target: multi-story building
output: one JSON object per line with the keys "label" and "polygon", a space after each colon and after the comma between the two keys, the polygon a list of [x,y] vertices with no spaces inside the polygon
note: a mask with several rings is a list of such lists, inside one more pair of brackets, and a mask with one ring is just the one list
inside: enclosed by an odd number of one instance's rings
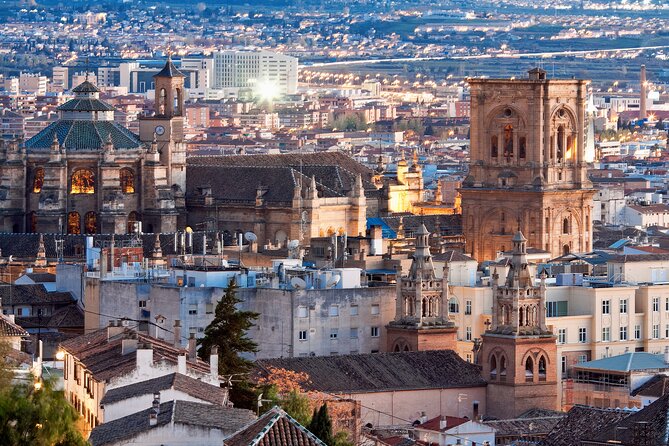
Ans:
{"label": "multi-story building", "polygon": [[19,90],[22,92],[26,92],[33,93],[37,95],[45,95],[47,91],[48,82],[48,78],[40,74],[25,73],[21,73],[19,77]]}
{"label": "multi-story building", "polygon": [[297,90],[298,62],[297,58],[267,51],[222,51],[213,53],[214,65],[213,63],[214,75],[212,88],[216,89],[233,88],[252,89],[257,96],[269,98],[290,94],[295,94]]}
{"label": "multi-story building", "polygon": [[0,137],[5,138],[23,138],[25,133],[25,116],[7,109],[2,109],[0,112]]}

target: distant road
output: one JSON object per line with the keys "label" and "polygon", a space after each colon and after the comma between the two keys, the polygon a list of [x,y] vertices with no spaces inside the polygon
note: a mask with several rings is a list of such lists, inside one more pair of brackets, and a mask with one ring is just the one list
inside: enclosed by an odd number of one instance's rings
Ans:
{"label": "distant road", "polygon": [[559,56],[567,56],[627,51],[663,49],[669,48],[669,45],[647,46],[625,48],[601,49],[585,50],[573,50],[550,52],[524,53],[510,53],[490,55],[454,56],[419,57],[413,58],[408,57],[400,58],[372,59],[343,61],[316,63],[310,64],[302,64],[303,68],[312,67],[327,67],[345,65],[362,65],[393,62],[397,63],[408,62],[443,60],[466,60],[477,59],[500,58],[549,58]]}

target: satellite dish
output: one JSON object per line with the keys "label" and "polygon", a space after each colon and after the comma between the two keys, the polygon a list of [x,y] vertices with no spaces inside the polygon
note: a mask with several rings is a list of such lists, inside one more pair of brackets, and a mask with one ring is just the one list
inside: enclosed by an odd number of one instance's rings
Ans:
{"label": "satellite dish", "polygon": [[290,282],[293,288],[296,289],[302,289],[306,288],[306,282],[302,279],[298,277],[293,277]]}
{"label": "satellite dish", "polygon": [[292,250],[292,249],[296,249],[299,245],[299,240],[292,240],[288,243],[287,247]]}
{"label": "satellite dish", "polygon": [[332,277],[327,281],[327,288],[334,288],[340,281],[342,276],[336,275]]}
{"label": "satellite dish", "polygon": [[249,231],[250,232],[246,232],[244,235],[245,240],[251,243],[255,242],[257,239],[257,237],[253,232]]}

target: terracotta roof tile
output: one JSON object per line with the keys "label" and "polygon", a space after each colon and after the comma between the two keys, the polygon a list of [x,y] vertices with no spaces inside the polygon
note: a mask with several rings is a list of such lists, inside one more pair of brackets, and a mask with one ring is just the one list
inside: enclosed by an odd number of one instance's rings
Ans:
{"label": "terracotta roof tile", "polygon": [[280,408],[275,407],[264,414],[257,420],[224,440],[223,445],[226,446],[325,446],[325,444]]}

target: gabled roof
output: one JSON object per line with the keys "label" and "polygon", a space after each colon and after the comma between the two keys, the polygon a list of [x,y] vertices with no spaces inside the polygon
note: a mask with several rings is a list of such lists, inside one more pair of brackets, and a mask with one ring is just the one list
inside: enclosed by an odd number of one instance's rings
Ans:
{"label": "gabled roof", "polygon": [[223,445],[226,446],[326,446],[323,442],[280,408],[275,406],[255,421],[241,430],[224,440]]}
{"label": "gabled roof", "polygon": [[108,390],[103,398],[100,402],[102,404],[110,404],[114,403],[142,395],[151,394],[173,388],[205,402],[217,405],[224,405],[227,399],[227,390],[204,382],[179,373],[173,373],[164,376]]}
{"label": "gabled roof", "polygon": [[476,387],[486,386],[486,382],[481,376],[479,367],[463,360],[452,350],[436,350],[430,351],[344,355],[324,357],[301,357],[261,360],[256,361],[257,369],[261,374],[267,372],[270,366],[308,374],[310,381],[304,385],[306,389],[316,391],[350,393],[384,392],[396,390],[407,390]]}
{"label": "gabled roof", "polygon": [[11,321],[7,318],[0,314],[0,337],[28,337],[29,335],[27,331],[20,326],[15,323]]}
{"label": "gabled roof", "polygon": [[566,417],[559,421],[542,442],[540,446],[579,446],[582,440],[592,439],[593,433],[604,427],[617,422],[629,416],[631,412],[627,411],[610,409],[601,409],[590,407],[576,405],[568,412]]}
{"label": "gabled roof", "polygon": [[251,410],[227,408],[206,404],[178,400],[161,403],[156,426],[150,426],[150,414],[153,408],[146,409],[119,419],[104,423],[94,428],[89,439],[92,446],[99,446],[116,443],[127,442],[139,435],[161,426],[167,425],[171,423],[213,429],[222,431],[224,435],[229,435],[238,430],[255,418]]}
{"label": "gabled roof", "polygon": [[623,354],[582,363],[575,366],[579,369],[608,371],[623,372],[628,372],[638,370],[669,369],[669,365],[664,360],[663,355],[659,355],[643,352],[631,352]]}
{"label": "gabled roof", "polygon": [[[466,423],[471,420],[467,418],[454,417],[448,416],[440,417],[442,416],[437,416],[423,423],[416,426],[417,429],[437,431],[447,431],[458,426]],[[442,420],[446,422],[445,428],[441,429],[441,424]]]}
{"label": "gabled roof", "polygon": [[633,396],[642,395],[640,396],[658,397],[658,398],[668,393],[669,393],[669,376],[661,374],[657,374],[637,388],[632,391],[631,394]]}
{"label": "gabled roof", "polygon": [[65,304],[75,302],[74,298],[70,292],[48,292],[43,284],[31,284],[21,285],[8,284],[4,285],[0,285],[0,300],[3,306],[20,305],[55,304]]}

